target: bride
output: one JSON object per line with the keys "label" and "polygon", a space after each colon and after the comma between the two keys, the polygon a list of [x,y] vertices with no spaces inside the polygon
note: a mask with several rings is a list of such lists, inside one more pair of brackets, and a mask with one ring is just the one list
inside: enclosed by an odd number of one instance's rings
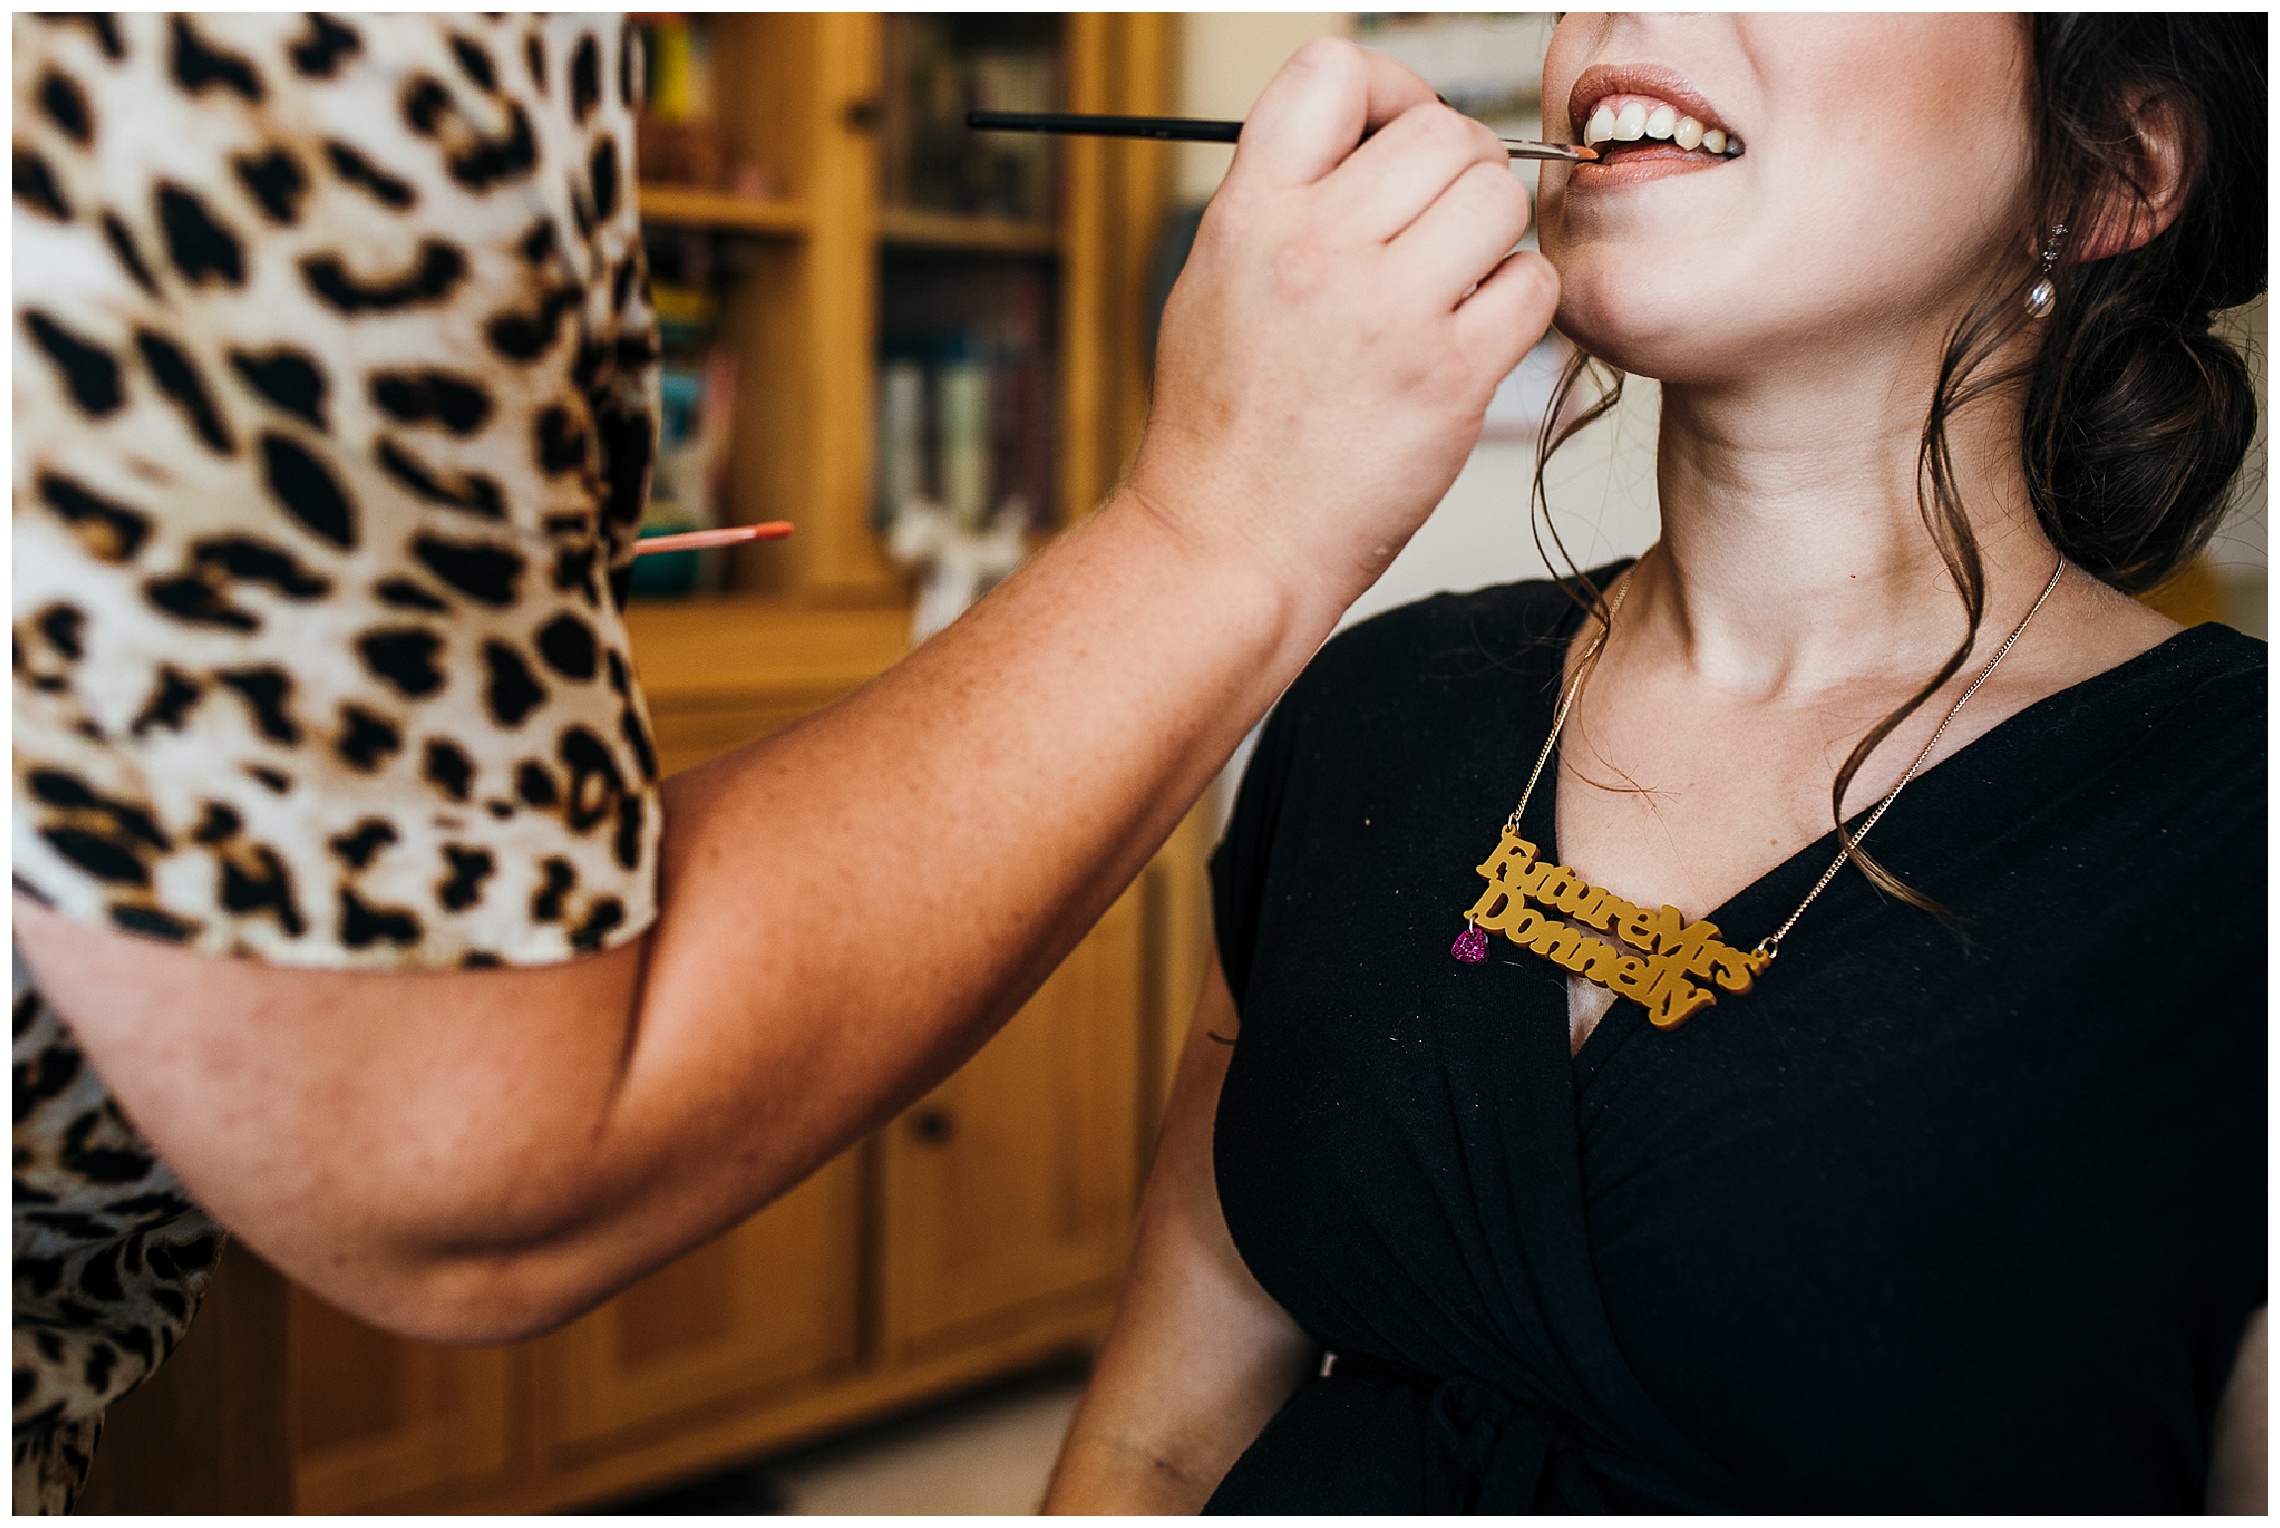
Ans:
{"label": "bride", "polygon": [[2219,15],[1566,16],[1545,60],[1546,130],[1603,156],[1543,177],[1540,241],[1562,284],[1558,325],[1597,366],[1660,379],[1660,541],[1636,563],[1410,605],[1331,642],[1276,710],[1213,866],[1217,946],[1177,1081],[1122,1305],[1060,1459],[1048,1507],[1068,1511],[2263,1511],[2266,1191],[2264,645],[2215,626],[2183,630],[2134,600],[2207,540],[2256,423],[2247,372],[2209,323],[2264,290],[2264,25]]}

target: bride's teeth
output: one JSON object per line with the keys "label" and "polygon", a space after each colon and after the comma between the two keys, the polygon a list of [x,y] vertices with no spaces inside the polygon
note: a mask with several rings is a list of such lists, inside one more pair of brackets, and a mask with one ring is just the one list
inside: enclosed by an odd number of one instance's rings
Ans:
{"label": "bride's teeth", "polygon": [[1698,118],[1680,115],[1668,102],[1650,105],[1635,99],[1624,103],[1619,109],[1603,100],[1586,121],[1582,135],[1585,146],[1594,147],[1609,143],[1626,144],[1642,141],[1668,141],[1684,151],[1701,150],[1713,156],[1734,157],[1742,152],[1742,143],[1719,128],[1706,128]]}

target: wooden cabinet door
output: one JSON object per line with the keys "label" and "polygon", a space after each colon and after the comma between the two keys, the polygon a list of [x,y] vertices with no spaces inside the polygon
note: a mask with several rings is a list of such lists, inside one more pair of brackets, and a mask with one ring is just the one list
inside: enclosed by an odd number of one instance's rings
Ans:
{"label": "wooden cabinet door", "polygon": [[100,1444],[72,1512],[83,1516],[276,1515],[294,1511],[291,1445],[291,1285],[241,1242],[225,1246],[194,1320],[162,1367],[104,1412]]}
{"label": "wooden cabinet door", "polygon": [[419,1507],[508,1482],[518,1462],[513,1423],[519,1353],[507,1348],[457,1348],[407,1341],[366,1325],[296,1287],[290,1295],[290,1390],[295,1432],[295,1505],[299,1512],[326,1514],[390,1507]]}
{"label": "wooden cabinet door", "polygon": [[550,1465],[568,1463],[747,1402],[799,1379],[853,1362],[858,1357],[862,1179],[859,1153],[850,1152],[737,1229],[678,1260],[568,1327],[535,1344],[538,1438]]}
{"label": "wooden cabinet door", "polygon": [[1047,1300],[1109,1292],[1126,1252],[1136,1195],[1143,921],[1138,889],[1122,898],[1004,1030],[969,1063],[890,1127],[883,1140],[883,1336],[889,1358],[907,1357],[983,1332],[989,1324]]}

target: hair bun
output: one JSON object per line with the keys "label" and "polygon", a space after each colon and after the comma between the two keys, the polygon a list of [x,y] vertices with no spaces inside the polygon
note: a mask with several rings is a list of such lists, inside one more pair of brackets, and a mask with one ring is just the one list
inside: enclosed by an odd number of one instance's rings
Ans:
{"label": "hair bun", "polygon": [[2079,324],[2062,364],[2042,373],[2031,391],[2026,434],[2030,494],[2046,531],[2062,552],[2092,574],[2127,592],[2140,592],[2162,583],[2204,546],[2218,523],[2226,487],[2238,469],[2257,425],[2255,394],[2241,354],[2223,338],[2172,323],[2133,323],[2111,314]]}
{"label": "hair bun", "polygon": [[2182,108],[2185,185],[2172,225],[2141,247],[2067,269],[2030,379],[2023,446],[2029,490],[2043,527],[2062,551],[2095,575],[2126,591],[2143,591],[2167,578],[2205,545],[2227,508],[2226,491],[2254,438],[2257,402],[2239,350],[2210,330],[2214,315],[2251,301],[2266,289],[2266,21],[2260,14],[2039,12],[2032,21],[2043,126],[2040,170],[2049,220],[2067,220],[2110,194],[2120,172],[2112,146],[2133,140],[2137,111],[2148,96],[2165,97]]}

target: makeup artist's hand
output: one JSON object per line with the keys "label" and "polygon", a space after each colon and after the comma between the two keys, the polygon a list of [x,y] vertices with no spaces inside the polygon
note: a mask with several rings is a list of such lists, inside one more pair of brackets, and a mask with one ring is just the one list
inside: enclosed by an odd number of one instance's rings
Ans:
{"label": "makeup artist's hand", "polygon": [[1439,104],[1424,80],[1387,58],[1327,38],[1306,45],[1284,67],[1251,111],[1231,172],[1210,207],[1162,322],[1154,409],[1127,487],[1192,535],[1261,560],[1277,581],[1303,599],[1332,599],[1340,610],[1374,581],[1443,495],[1473,448],[1493,389],[1545,331],[1557,301],[1557,276],[1540,255],[1512,252],[1529,222],[1528,198],[1490,129]]}

